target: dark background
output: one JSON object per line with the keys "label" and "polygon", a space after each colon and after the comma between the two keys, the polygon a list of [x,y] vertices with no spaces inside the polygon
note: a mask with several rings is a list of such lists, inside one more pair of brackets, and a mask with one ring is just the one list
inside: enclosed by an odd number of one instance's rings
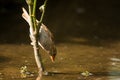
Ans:
{"label": "dark background", "polygon": [[[120,0],[48,0],[47,8],[46,11],[43,23],[48,26],[48,27],[54,35],[55,37],[55,41],[58,42],[67,41],[68,39],[68,37],[74,37],[78,38],[82,37],[90,39],[94,38],[101,39],[110,39],[119,40],[120,36]],[[22,12],[21,7],[25,7],[27,10],[27,5],[24,0],[0,0],[0,41],[1,45],[3,43],[28,43],[30,42],[29,35],[29,27],[25,20],[21,17]],[[38,0],[37,6],[39,7],[43,2],[43,0]],[[38,20],[40,16],[40,13],[38,9],[37,10],[37,16]]]}

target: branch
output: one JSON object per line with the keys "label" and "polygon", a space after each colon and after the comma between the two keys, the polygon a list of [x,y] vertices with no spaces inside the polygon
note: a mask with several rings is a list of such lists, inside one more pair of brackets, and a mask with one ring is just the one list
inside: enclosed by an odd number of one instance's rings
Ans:
{"label": "branch", "polygon": [[42,13],[40,19],[40,21],[38,23],[38,28],[39,30],[42,23],[45,12],[46,6],[48,0],[45,0],[43,5],[39,7],[39,9]]}
{"label": "branch", "polygon": [[22,12],[22,16],[26,21],[29,25],[30,27],[30,17],[27,12],[25,8],[22,8],[23,14]]}
{"label": "branch", "polygon": [[39,47],[38,43],[39,39],[39,31],[41,24],[43,20],[43,18],[45,11],[47,0],[44,1],[46,2],[44,2],[42,10],[43,10],[42,13],[40,20],[41,21],[36,20],[36,15],[35,17],[36,9],[36,4],[37,0],[26,0],[27,5],[28,3],[29,15],[27,12],[24,7],[23,9],[22,7],[23,12],[22,17],[26,20],[30,27],[29,29],[30,33],[30,38],[32,42],[31,43],[33,46],[35,59],[39,70],[39,75],[36,80],[41,80],[42,74],[42,73],[44,70],[41,58],[41,55],[39,53]]}

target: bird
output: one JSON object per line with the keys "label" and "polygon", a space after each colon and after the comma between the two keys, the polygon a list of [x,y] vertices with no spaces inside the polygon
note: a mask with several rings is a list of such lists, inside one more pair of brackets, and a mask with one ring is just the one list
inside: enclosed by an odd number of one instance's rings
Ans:
{"label": "bird", "polygon": [[49,29],[42,23],[39,31],[39,36],[38,43],[41,47],[41,48],[47,52],[47,54],[48,52],[53,63],[55,61],[55,57],[57,53],[57,51],[53,40],[53,36]]}
{"label": "bird", "polygon": [[[51,32],[47,27],[48,26],[46,26],[42,23],[39,29],[38,40],[38,44],[43,50],[47,52],[50,56],[51,61],[54,62],[55,61],[55,57],[57,53],[57,49],[56,48],[53,40],[53,36]],[[26,8],[22,8],[23,12],[22,17],[27,21],[29,25],[31,25],[30,22],[30,17],[26,10],[24,9]],[[37,19],[36,21],[37,25],[39,21]],[[30,28],[30,33],[32,33],[31,29]],[[30,36],[32,39],[31,35]]]}

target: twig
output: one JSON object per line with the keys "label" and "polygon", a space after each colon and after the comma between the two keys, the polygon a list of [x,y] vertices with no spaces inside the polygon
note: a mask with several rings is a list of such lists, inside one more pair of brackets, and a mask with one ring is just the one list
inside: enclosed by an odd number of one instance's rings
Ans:
{"label": "twig", "polygon": [[22,10],[23,8],[23,12],[22,16],[28,23],[30,27],[29,29],[30,31],[30,38],[32,42],[31,43],[33,46],[34,54],[35,58],[39,71],[39,75],[37,79],[35,80],[41,80],[42,74],[42,73],[44,70],[41,58],[41,55],[39,53],[39,49],[38,40],[39,36],[38,38],[39,34],[39,29],[41,25],[45,11],[46,4],[47,0],[45,0],[44,5],[43,3],[44,7],[43,10],[39,23],[38,22],[36,19],[35,13],[36,11],[36,4],[37,0],[26,0],[27,4],[28,4],[29,14],[27,12],[23,7]]}
{"label": "twig", "polygon": [[40,26],[42,23],[45,12],[46,6],[48,0],[45,0],[43,5],[38,8],[40,9],[42,13],[40,19],[38,23],[38,28],[39,30]]}

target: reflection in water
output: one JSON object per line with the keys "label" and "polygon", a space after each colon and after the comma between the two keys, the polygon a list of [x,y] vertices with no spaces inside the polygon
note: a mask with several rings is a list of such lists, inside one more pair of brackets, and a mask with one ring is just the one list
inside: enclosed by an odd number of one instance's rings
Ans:
{"label": "reflection in water", "polygon": [[120,62],[120,59],[118,58],[110,58],[111,62],[112,61]]}
{"label": "reflection in water", "polygon": [[111,80],[120,80],[120,59],[118,58],[112,57],[114,58],[110,58],[111,62],[109,68],[108,66],[109,74],[108,79]]}
{"label": "reflection in water", "polygon": [[120,80],[120,77],[113,76],[109,76],[108,79],[109,80]]}

